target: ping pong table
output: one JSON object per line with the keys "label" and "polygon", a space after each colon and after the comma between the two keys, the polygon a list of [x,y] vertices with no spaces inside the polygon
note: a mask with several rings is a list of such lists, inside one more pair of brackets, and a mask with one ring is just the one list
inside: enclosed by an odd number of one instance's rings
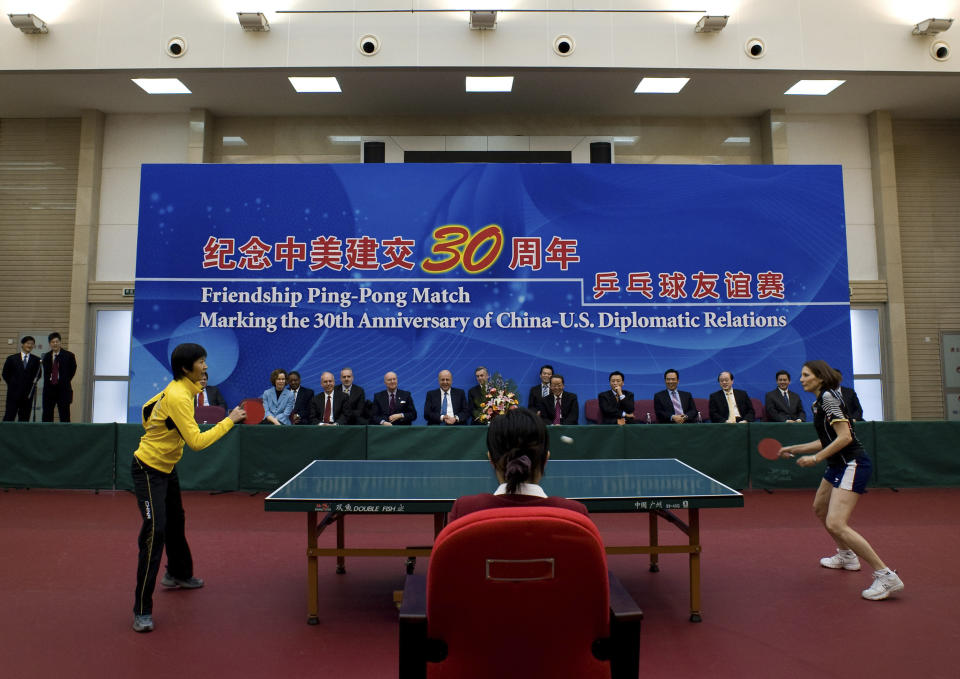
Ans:
{"label": "ping pong table", "polygon": [[[316,460],[307,466],[265,499],[265,511],[306,512],[307,536],[307,603],[309,624],[319,623],[318,562],[319,556],[336,556],[338,573],[344,572],[346,556],[406,556],[408,573],[416,556],[429,556],[431,547],[375,548],[345,548],[344,516],[348,514],[434,514],[435,536],[444,527],[447,513],[457,497],[493,491],[499,485],[488,461],[475,460],[391,461],[368,460]],[[659,571],[658,554],[688,553],[689,557],[690,621],[702,620],[700,588],[700,508],[743,507],[743,495],[677,459],[610,459],[606,460],[551,460],[540,484],[548,494],[582,501],[591,513],[648,513],[648,545],[606,546],[607,554],[650,554],[650,571]],[[662,518],[678,527],[688,538],[688,544],[659,544],[658,520]],[[338,528],[336,548],[318,548],[318,534],[334,522]],[[672,511],[687,510],[686,523]],[[317,514],[327,514],[318,527]]]}

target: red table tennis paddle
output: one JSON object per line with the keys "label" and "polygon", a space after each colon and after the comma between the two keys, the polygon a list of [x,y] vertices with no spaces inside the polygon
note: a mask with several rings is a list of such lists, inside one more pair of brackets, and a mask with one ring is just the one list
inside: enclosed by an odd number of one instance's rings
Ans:
{"label": "red table tennis paddle", "polygon": [[769,460],[775,460],[780,457],[779,452],[783,446],[777,439],[771,438],[765,438],[759,441],[757,448],[760,455]]}

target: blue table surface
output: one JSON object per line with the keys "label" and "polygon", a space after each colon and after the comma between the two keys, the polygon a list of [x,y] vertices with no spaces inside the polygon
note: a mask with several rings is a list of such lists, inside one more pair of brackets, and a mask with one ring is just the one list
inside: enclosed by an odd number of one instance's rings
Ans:
{"label": "blue table surface", "polygon": [[[319,460],[312,463],[266,498],[267,505],[293,501],[378,501],[385,502],[452,501],[464,495],[493,492],[499,484],[488,461],[427,461]],[[675,459],[613,459],[609,460],[557,460],[548,462],[541,485],[547,494],[581,500],[619,499],[623,498],[675,500],[696,498],[729,499],[742,506],[742,494]]]}

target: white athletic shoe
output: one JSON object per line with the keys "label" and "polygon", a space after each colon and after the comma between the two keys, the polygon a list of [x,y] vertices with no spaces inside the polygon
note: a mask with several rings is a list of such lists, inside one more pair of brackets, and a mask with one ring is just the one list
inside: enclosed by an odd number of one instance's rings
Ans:
{"label": "white athletic shoe", "polygon": [[838,549],[836,554],[828,557],[820,558],[820,566],[832,569],[843,569],[853,571],[859,571],[861,567],[858,557],[850,550],[844,550],[842,551]]}
{"label": "white athletic shoe", "polygon": [[862,592],[862,597],[869,600],[882,600],[888,598],[892,593],[904,590],[904,584],[894,570],[886,573],[875,571],[873,584],[867,589]]}

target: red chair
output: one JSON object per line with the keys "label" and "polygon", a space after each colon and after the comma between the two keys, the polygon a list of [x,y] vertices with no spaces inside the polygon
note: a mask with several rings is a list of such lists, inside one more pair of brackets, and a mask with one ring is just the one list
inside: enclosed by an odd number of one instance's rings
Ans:
{"label": "red chair", "polygon": [[639,672],[639,638],[642,613],[625,589],[608,571],[603,543],[594,524],[584,515],[565,509],[549,507],[518,507],[477,511],[448,524],[436,538],[426,575],[407,575],[400,615],[400,678],[467,679],[558,677],[636,679]]}
{"label": "red chair", "polygon": [[700,415],[700,420],[705,423],[710,422],[709,403],[709,398],[694,398],[696,408]]}
{"label": "red chair", "polygon": [[766,420],[765,413],[765,408],[762,401],[756,398],[750,398],[751,403],[754,410],[756,422],[762,422]]}
{"label": "red chair", "polygon": [[635,408],[634,412],[635,416],[634,422],[639,423],[657,423],[653,399],[635,400]]}
{"label": "red chair", "polygon": [[195,407],[195,419],[199,424],[212,423],[218,423],[226,416],[226,412],[224,408],[220,406],[205,405]]}
{"label": "red chair", "polygon": [[239,404],[246,412],[245,424],[259,424],[265,417],[265,412],[261,398],[246,398]]}
{"label": "red chair", "polygon": [[595,399],[588,399],[584,404],[584,409],[585,419],[589,422],[595,424],[600,424],[602,419],[599,407],[599,400],[594,398]]}

